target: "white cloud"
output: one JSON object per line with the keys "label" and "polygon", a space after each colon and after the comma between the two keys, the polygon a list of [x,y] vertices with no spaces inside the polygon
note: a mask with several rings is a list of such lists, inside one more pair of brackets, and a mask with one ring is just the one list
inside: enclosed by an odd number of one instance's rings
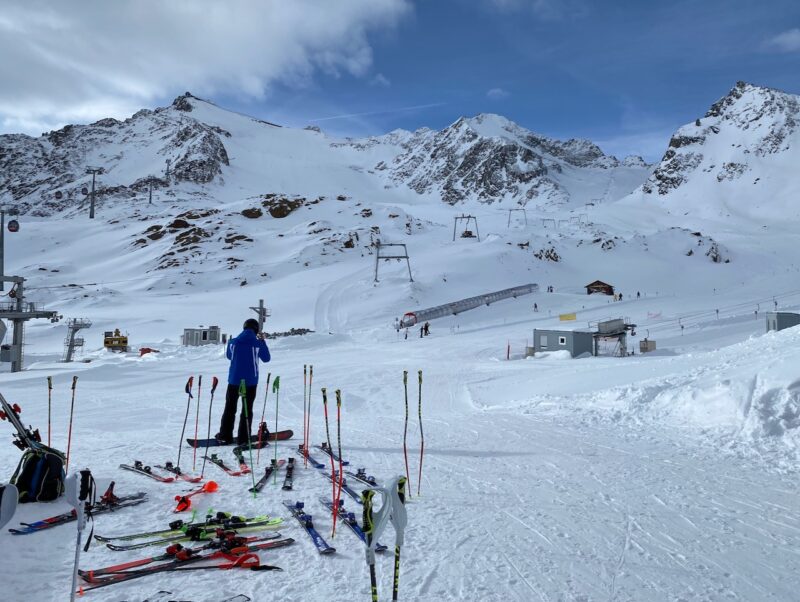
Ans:
{"label": "white cloud", "polygon": [[800,28],[793,28],[776,35],[770,38],[765,41],[765,46],[769,49],[790,53],[800,51]]}
{"label": "white cloud", "polygon": [[412,9],[409,0],[338,0],[334,3],[311,0],[169,0],[88,0],[76,3],[39,0],[11,0],[3,3],[0,26],[0,131],[27,131],[32,133],[76,121],[89,121],[108,116],[124,117],[151,102],[190,90],[200,95],[224,94],[262,99],[276,83],[300,87],[309,85],[314,74],[365,76],[373,62],[367,33],[393,26]]}
{"label": "white cloud", "polygon": [[490,99],[495,100],[499,100],[507,98],[510,94],[509,92],[501,88],[493,88],[487,91],[486,96]]}
{"label": "white cloud", "polygon": [[385,87],[391,87],[391,81],[385,76],[381,73],[378,73],[370,80],[370,84],[374,86]]}

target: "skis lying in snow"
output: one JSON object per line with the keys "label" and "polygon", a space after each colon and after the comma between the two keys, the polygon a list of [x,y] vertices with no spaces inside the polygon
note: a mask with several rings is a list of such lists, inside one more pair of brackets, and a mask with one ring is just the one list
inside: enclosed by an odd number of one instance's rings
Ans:
{"label": "skis lying in snow", "polygon": [[185,548],[179,543],[168,546],[164,553],[140,559],[91,570],[78,570],[79,575],[87,582],[94,582],[97,577],[118,573],[156,562],[174,559],[179,556],[189,557],[209,549],[222,549],[228,547],[239,547],[251,543],[276,539],[280,537],[280,533],[275,533],[246,537],[238,536],[231,532],[224,532],[217,537],[201,546],[193,548]]}
{"label": "skis lying in snow", "polygon": [[122,469],[137,473],[163,483],[170,483],[175,481],[176,477],[166,477],[152,472],[151,467],[144,465],[140,460],[135,460],[133,465],[121,464],[118,466]]}
{"label": "skis lying in snow", "polygon": [[284,519],[265,517],[255,517],[259,520],[236,523],[230,522],[218,527],[211,526],[207,527],[197,526],[191,527],[184,532],[178,534],[157,539],[133,544],[122,545],[110,543],[106,544],[109,549],[116,551],[126,551],[144,548],[155,545],[162,545],[184,540],[199,541],[212,538],[225,531],[238,531],[246,529],[259,528],[265,529],[281,525]]}
{"label": "skis lying in snow", "polygon": [[240,470],[235,470],[225,464],[223,460],[218,457],[216,453],[213,453],[209,456],[204,456],[205,459],[221,468],[223,470],[230,476],[241,476],[250,472],[250,469],[245,464],[246,472],[240,467]]}
{"label": "skis lying in snow", "polygon": [[332,554],[336,552],[335,548],[327,544],[323,537],[318,533],[314,527],[312,520],[312,516],[307,514],[303,510],[304,506],[303,502],[299,502],[294,503],[289,501],[283,501],[284,505],[300,523],[310,537],[320,554]]}
{"label": "skis lying in snow", "polygon": [[103,536],[95,534],[94,536],[96,540],[104,543],[115,541],[128,541],[143,538],[173,535],[181,533],[185,533],[188,528],[193,527],[207,527],[209,528],[218,526],[224,528],[226,524],[235,523],[253,522],[267,518],[266,515],[262,516],[243,518],[230,513],[218,512],[214,515],[207,515],[205,521],[191,522],[186,522],[180,519],[170,522],[167,529],[156,530],[116,536]]}
{"label": "skis lying in snow", "polygon": [[340,458],[334,451],[329,448],[326,442],[323,442],[322,444],[315,446],[318,450],[319,449],[333,458],[336,462],[340,462],[344,466],[349,465],[349,461],[341,460]]}
{"label": "skis lying in snow", "polygon": [[[215,438],[209,439],[192,439],[190,438],[185,440],[190,447],[210,447],[234,445],[234,443],[227,443],[219,441]],[[283,431],[270,432],[268,437],[261,436],[261,447],[263,447],[270,441],[281,441],[289,439],[293,437],[293,430],[281,430]],[[257,448],[259,441],[259,435],[252,435],[251,442],[253,448]]]}
{"label": "skis lying in snow", "polygon": [[[347,525],[360,539],[365,545],[367,544],[366,540],[366,536],[358,522],[354,513],[346,511],[342,500],[340,500],[339,506],[337,512],[339,519]],[[334,504],[329,500],[323,497],[320,497],[320,502],[324,504],[329,510],[333,510]],[[387,546],[379,543],[376,543],[375,551],[381,553],[386,551]]]}
{"label": "skis lying in snow", "polygon": [[234,454],[239,464],[239,472],[242,474],[249,474],[251,471],[250,467],[247,465],[244,456],[244,449],[242,446],[238,446],[233,449]]}
{"label": "skis lying in snow", "polygon": [[[246,568],[253,570],[282,570],[268,565],[261,565],[256,552],[261,550],[270,549],[286,546],[295,542],[292,538],[287,538],[237,547],[214,550],[208,553],[187,554],[178,556],[169,562],[132,570],[124,571],[94,578],[95,579],[82,589],[86,591],[158,573],[187,570]],[[222,560],[227,561],[219,564],[196,566],[185,566],[207,560]]]}
{"label": "skis lying in snow", "polygon": [[[116,511],[123,508],[137,505],[145,502],[147,498],[147,494],[143,492],[139,492],[126,496],[114,496],[113,492],[109,498],[105,495],[96,503],[91,507],[90,512],[93,516],[99,514]],[[70,511],[32,523],[20,523],[23,528],[12,528],[8,531],[15,535],[20,535],[34,533],[77,520],[77,514],[75,508]],[[113,483],[109,490],[110,492],[113,487]]]}
{"label": "skis lying in snow", "polygon": [[[354,500],[359,504],[362,505],[363,503],[359,494],[347,484],[347,479],[343,478],[341,484],[343,490]],[[338,475],[338,470],[334,478],[330,474],[326,474],[326,477],[331,480],[338,485],[339,484]]]}
{"label": "skis lying in snow", "polygon": [[280,469],[284,465],[285,461],[282,459],[278,460],[276,464],[274,459],[270,459],[270,465],[265,468],[265,473],[254,486],[248,489],[249,492],[260,492],[269,479],[273,473]]}
{"label": "skis lying in snow", "polygon": [[[178,594],[162,590],[155,594],[155,597],[148,597],[142,602],[176,602],[175,596]],[[252,602],[251,598],[243,594],[240,594],[221,601],[219,602]]]}
{"label": "skis lying in snow", "polygon": [[299,444],[297,452],[300,457],[307,458],[314,468],[320,469],[324,469],[325,465],[313,458],[310,454],[308,455],[305,453],[304,444]]}
{"label": "skis lying in snow", "polygon": [[156,465],[155,467],[170,473],[174,474],[176,478],[190,483],[199,483],[203,478],[199,476],[193,477],[182,472],[180,468],[172,464],[172,462],[168,461],[163,465]]}
{"label": "skis lying in snow", "polygon": [[293,478],[294,462],[294,458],[288,458],[288,463],[284,480],[282,487],[283,490],[292,490],[293,486]]}
{"label": "skis lying in snow", "polygon": [[372,476],[368,476],[365,468],[358,468],[356,472],[349,471],[345,471],[345,475],[346,475],[368,486],[375,486],[378,484],[376,479]]}

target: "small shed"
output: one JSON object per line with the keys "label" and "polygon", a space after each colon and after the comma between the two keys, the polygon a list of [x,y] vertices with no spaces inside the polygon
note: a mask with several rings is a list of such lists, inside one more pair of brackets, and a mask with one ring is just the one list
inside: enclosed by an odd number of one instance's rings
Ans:
{"label": "small shed", "polygon": [[597,293],[612,296],[614,295],[614,287],[611,285],[601,281],[597,280],[585,286],[588,294],[592,294]]}
{"label": "small shed", "polygon": [[215,326],[192,328],[185,328],[182,337],[182,344],[185,346],[201,346],[215,344],[225,343],[227,336],[221,333],[221,327]]}
{"label": "small shed", "polygon": [[533,334],[533,339],[534,353],[539,352],[566,350],[570,352],[573,358],[586,354],[593,355],[593,333],[590,331],[568,330],[546,330],[534,329]]}
{"label": "small shed", "polygon": [[778,331],[795,326],[800,325],[800,314],[789,312],[766,312],[766,326],[767,332],[772,331]]}

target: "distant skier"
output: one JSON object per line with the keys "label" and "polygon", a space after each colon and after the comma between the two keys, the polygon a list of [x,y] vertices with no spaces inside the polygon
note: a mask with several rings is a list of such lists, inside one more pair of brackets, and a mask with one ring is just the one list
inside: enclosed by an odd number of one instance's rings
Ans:
{"label": "distant skier", "polygon": [[430,326],[429,322],[425,322],[424,327],[424,335],[427,336],[430,334]]}
{"label": "distant skier", "polygon": [[533,310],[534,312],[538,312],[538,304],[536,303],[534,303]]}
{"label": "distant skier", "polygon": [[246,445],[250,437],[254,403],[258,384],[258,361],[270,362],[270,353],[265,341],[263,333],[259,333],[259,322],[252,318],[244,321],[243,330],[239,335],[228,342],[226,354],[230,362],[225,408],[221,419],[220,428],[215,438],[224,443],[232,443],[234,426],[238,404],[240,382],[244,379],[246,387],[247,415],[249,420],[245,418],[244,411],[240,415],[238,429],[237,444]]}

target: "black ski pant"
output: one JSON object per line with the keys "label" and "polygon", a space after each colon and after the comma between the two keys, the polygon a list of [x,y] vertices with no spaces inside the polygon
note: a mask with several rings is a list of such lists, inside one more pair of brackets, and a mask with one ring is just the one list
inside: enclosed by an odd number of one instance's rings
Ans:
{"label": "black ski pant", "polygon": [[[220,428],[220,434],[226,438],[232,438],[239,397],[239,385],[228,384],[226,395],[226,399],[225,408],[222,416]],[[242,444],[246,444],[250,437],[253,418],[253,407],[256,396],[257,389],[257,385],[246,386],[247,418],[245,418],[244,407],[240,416],[238,430],[237,443]]]}

